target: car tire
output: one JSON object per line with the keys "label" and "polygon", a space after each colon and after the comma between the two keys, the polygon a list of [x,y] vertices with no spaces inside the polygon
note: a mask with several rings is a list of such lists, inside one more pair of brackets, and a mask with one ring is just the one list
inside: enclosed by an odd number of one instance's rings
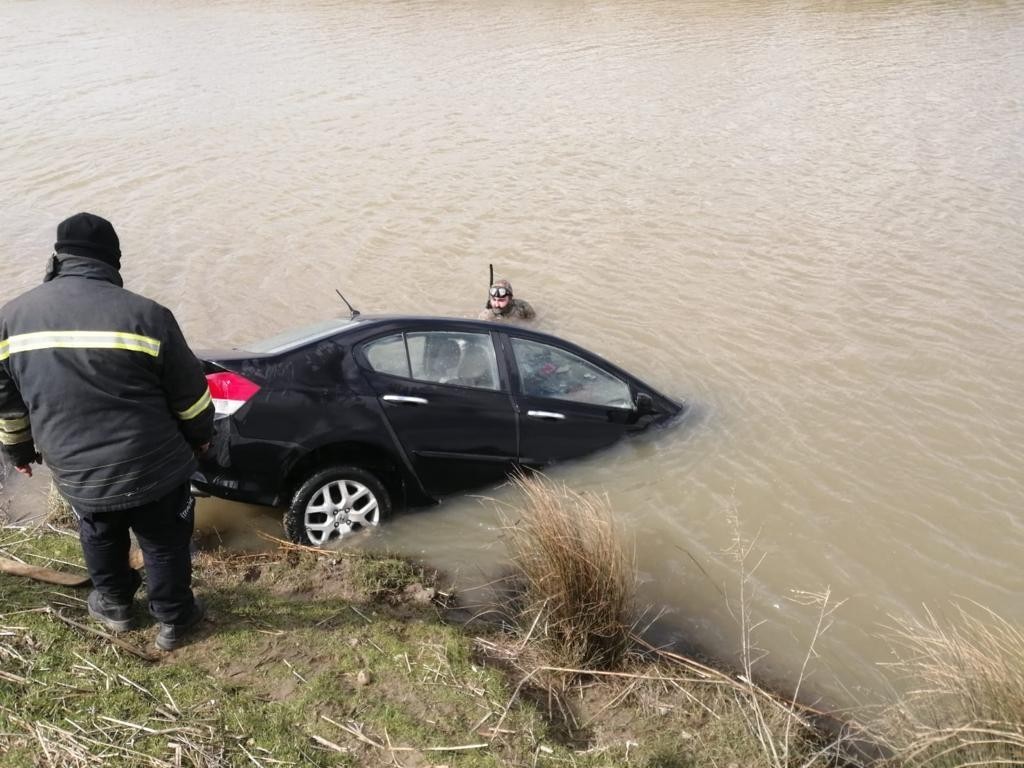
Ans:
{"label": "car tire", "polygon": [[383,483],[371,472],[355,466],[336,466],[318,470],[298,488],[284,517],[283,522],[287,538],[293,542],[309,546],[322,547],[352,534],[362,528],[378,525],[391,514],[391,499]]}

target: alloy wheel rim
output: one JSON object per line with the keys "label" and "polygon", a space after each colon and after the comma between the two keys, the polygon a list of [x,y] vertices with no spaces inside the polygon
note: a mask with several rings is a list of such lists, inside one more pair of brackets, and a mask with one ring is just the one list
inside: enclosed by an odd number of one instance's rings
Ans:
{"label": "alloy wheel rim", "polygon": [[358,529],[379,524],[380,512],[378,500],[366,485],[352,479],[338,479],[324,484],[311,497],[305,508],[303,522],[307,536],[312,544],[321,546],[334,538],[342,538]]}

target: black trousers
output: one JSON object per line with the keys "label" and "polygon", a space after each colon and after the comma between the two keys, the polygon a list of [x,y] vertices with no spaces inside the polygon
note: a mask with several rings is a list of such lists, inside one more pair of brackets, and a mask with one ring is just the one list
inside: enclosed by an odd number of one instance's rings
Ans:
{"label": "black trousers", "polygon": [[79,534],[87,567],[94,586],[108,602],[125,605],[131,602],[140,584],[138,576],[129,566],[130,530],[134,532],[142,552],[146,570],[149,611],[157,621],[172,624],[183,623],[191,612],[194,601],[191,585],[192,570],[190,548],[194,524],[194,500],[190,495],[188,482],[159,499],[139,507],[110,512],[79,513],[80,521]]}

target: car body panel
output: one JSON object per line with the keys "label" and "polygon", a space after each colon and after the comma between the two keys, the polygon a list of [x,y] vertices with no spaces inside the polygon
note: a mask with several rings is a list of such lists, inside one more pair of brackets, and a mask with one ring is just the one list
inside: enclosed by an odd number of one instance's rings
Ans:
{"label": "car body panel", "polygon": [[465,487],[499,481],[514,467],[517,455],[517,432],[516,417],[508,393],[454,387],[445,385],[406,381],[368,371],[367,376],[380,398],[383,411],[408,456],[426,491],[432,495],[446,495]]}
{"label": "car body panel", "polygon": [[517,401],[520,412],[520,436],[519,461],[522,465],[535,468],[580,456],[579,443],[587,443],[589,453],[605,448],[615,443],[625,435],[629,426],[626,422],[627,414],[611,409],[554,399],[519,396]]}
{"label": "car body panel", "polygon": [[[425,503],[458,491],[499,481],[518,466],[537,467],[590,453],[613,444],[624,435],[667,420],[681,412],[684,407],[599,356],[565,340],[529,329],[454,318],[385,316],[313,325],[305,337],[302,331],[289,332],[257,352],[241,350],[200,354],[208,372],[236,371],[260,386],[260,390],[234,414],[216,420],[214,444],[192,480],[200,492],[272,506],[286,503],[306,470],[332,458],[358,463],[361,458],[385,465],[409,503]],[[486,388],[453,382],[412,379],[411,339],[447,335],[477,341],[488,337],[494,349],[493,372]],[[616,406],[568,400],[538,388],[529,371],[520,371],[514,348],[542,349],[546,346],[584,371],[584,377],[621,382],[622,397],[630,402]],[[408,376],[374,369],[366,354],[369,344],[399,334],[411,362]],[[641,392],[650,400],[649,413],[641,413],[635,404]]]}

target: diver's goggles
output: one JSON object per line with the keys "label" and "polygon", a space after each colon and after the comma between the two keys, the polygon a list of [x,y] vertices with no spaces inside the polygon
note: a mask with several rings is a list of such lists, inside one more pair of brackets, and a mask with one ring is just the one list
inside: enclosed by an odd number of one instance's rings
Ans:
{"label": "diver's goggles", "polygon": [[491,287],[489,290],[490,297],[495,298],[506,298],[511,296],[512,294],[511,290],[505,287]]}

